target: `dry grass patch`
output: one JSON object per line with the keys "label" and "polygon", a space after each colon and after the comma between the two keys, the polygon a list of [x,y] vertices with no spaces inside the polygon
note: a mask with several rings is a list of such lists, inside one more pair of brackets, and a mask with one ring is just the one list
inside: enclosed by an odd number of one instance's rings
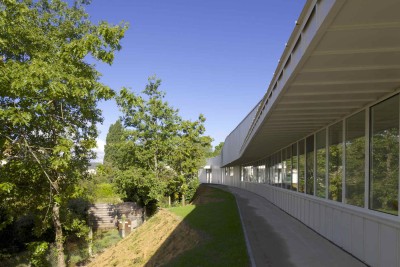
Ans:
{"label": "dry grass patch", "polygon": [[200,243],[202,239],[201,235],[195,230],[190,227],[177,216],[168,211],[162,209],[148,221],[113,247],[108,249],[93,260],[88,266],[98,267],[107,266],[157,266],[165,264],[182,253],[194,247]]}

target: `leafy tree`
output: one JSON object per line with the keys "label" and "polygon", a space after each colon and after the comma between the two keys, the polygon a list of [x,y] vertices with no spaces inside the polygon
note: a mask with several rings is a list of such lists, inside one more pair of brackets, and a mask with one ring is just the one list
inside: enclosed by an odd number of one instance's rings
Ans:
{"label": "leafy tree", "polygon": [[170,140],[177,135],[180,118],[177,110],[169,106],[168,102],[164,102],[165,93],[157,89],[162,81],[153,77],[149,77],[149,83],[143,92],[145,97],[136,94],[124,88],[121,90],[120,94],[117,98],[117,102],[124,114],[122,118],[127,131],[127,139],[133,141],[137,160],[136,164],[143,168],[151,171],[157,178],[161,169],[160,164],[165,160],[172,151]]}
{"label": "leafy tree", "polygon": [[165,93],[158,89],[162,81],[154,77],[150,77],[149,82],[143,92],[143,96],[131,92],[125,88],[121,90],[120,94],[117,98],[117,102],[123,113],[122,120],[126,128],[124,136],[124,143],[120,144],[119,150],[122,154],[115,162],[121,172],[116,176],[121,189],[126,192],[128,198],[134,199],[138,198],[143,204],[156,202],[165,194],[171,195],[177,193],[184,196],[186,192],[193,192],[188,187],[196,185],[190,181],[196,178],[198,168],[203,162],[210,147],[211,138],[204,135],[204,116],[200,115],[198,120],[194,121],[184,120],[179,116],[178,111],[169,105],[164,99]]}
{"label": "leafy tree", "polygon": [[214,157],[219,155],[220,154],[221,154],[223,146],[224,146],[224,142],[220,142],[217,146],[216,145],[213,152],[210,152],[212,153],[208,156],[210,157]]}
{"label": "leafy tree", "polygon": [[112,165],[112,161],[118,157],[120,147],[119,146],[123,140],[124,128],[121,122],[121,120],[117,120],[115,123],[110,126],[106,139],[104,162],[105,165]]}
{"label": "leafy tree", "polygon": [[[102,121],[101,112],[96,107],[98,100],[112,98],[113,90],[99,82],[100,75],[93,66],[84,60],[89,54],[96,60],[111,64],[114,57],[114,52],[121,48],[120,41],[126,29],[125,25],[113,26],[103,21],[98,25],[93,25],[84,10],[85,1],[75,1],[72,7],[60,0],[40,0],[36,1],[22,0],[0,1],[0,162],[0,189],[1,207],[7,210],[10,219],[29,213],[34,214],[36,225],[35,231],[38,236],[52,226],[55,232],[58,266],[65,266],[63,247],[65,232],[82,229],[83,223],[73,217],[72,210],[67,208],[69,201],[82,195],[81,189],[77,186],[80,179],[84,179],[89,160],[94,156],[90,149],[95,148],[97,135],[96,124]],[[40,243],[41,249],[47,247]]]}

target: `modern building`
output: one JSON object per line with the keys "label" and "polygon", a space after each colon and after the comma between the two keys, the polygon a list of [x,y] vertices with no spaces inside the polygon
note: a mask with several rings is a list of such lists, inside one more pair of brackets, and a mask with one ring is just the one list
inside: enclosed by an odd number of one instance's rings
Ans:
{"label": "modern building", "polygon": [[243,188],[261,195],[320,234],[371,266],[400,266],[400,222],[399,209],[400,195],[399,162],[400,90],[400,0],[308,0],[285,49],[265,95],[236,128],[227,136],[221,155],[208,160],[206,168],[200,171],[200,180],[204,182],[219,183]]}

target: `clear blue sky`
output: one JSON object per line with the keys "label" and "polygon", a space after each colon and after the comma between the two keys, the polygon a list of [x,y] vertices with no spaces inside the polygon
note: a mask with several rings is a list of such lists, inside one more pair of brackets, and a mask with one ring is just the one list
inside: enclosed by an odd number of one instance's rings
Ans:
{"label": "clear blue sky", "polygon": [[[307,0],[191,0],[93,0],[87,11],[95,24],[102,20],[116,24],[123,20],[131,25],[122,42],[123,49],[116,54],[113,66],[97,64],[97,68],[103,75],[101,81],[117,91],[123,86],[128,87],[137,92],[143,90],[149,76],[155,74],[162,79],[161,89],[166,92],[166,99],[171,105],[180,110],[180,115],[185,119],[195,120],[201,112],[206,118],[206,133],[214,139],[213,145],[219,144],[231,132],[263,96],[267,89],[280,57],[304,5]],[[104,121],[103,125],[99,125],[100,133],[99,139],[105,141],[109,126],[117,120],[120,113],[114,101],[106,101],[99,106],[103,111]]]}

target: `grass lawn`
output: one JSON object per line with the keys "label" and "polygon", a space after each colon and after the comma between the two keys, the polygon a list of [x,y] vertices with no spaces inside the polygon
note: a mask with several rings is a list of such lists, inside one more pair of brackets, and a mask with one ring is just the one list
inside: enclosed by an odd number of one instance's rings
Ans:
{"label": "grass lawn", "polygon": [[249,266],[249,262],[241,224],[234,196],[228,192],[202,185],[198,191],[198,198],[194,201],[194,205],[190,205],[183,207],[170,208],[169,210],[179,216],[192,227],[204,234],[205,238],[198,246],[180,255],[172,261],[168,263],[168,266]]}

